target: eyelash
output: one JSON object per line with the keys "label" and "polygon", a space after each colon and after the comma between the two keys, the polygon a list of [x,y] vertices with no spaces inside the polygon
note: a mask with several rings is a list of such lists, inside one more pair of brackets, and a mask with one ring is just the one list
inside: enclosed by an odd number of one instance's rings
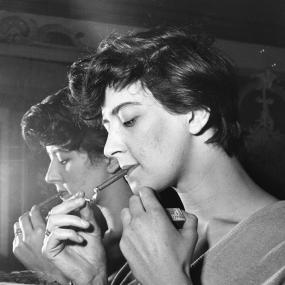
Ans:
{"label": "eyelash", "polygon": [[69,160],[70,159],[65,159],[58,162],[61,163],[59,164],[66,165]]}
{"label": "eyelash", "polygon": [[134,118],[132,119],[127,121],[122,124],[127,128],[133,127],[134,126],[136,122],[136,118]]}

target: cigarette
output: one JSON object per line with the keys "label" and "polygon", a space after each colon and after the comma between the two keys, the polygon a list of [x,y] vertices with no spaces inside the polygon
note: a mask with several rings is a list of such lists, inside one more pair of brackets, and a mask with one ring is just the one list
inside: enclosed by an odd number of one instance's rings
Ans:
{"label": "cigarette", "polygon": [[[137,166],[132,166],[129,168],[120,170],[112,176],[106,180],[104,182],[93,189],[94,193],[93,198],[92,196],[91,202],[94,202],[96,198],[99,191],[101,191],[108,186],[121,178],[126,175],[130,168],[134,167],[136,167]],[[176,229],[181,229],[185,223],[186,219],[183,213],[180,208],[166,208],[166,212],[168,216],[173,223]]]}
{"label": "cigarette", "polygon": [[[62,202],[62,199],[67,199],[71,197],[72,195],[67,190],[64,190],[60,191],[56,194],[50,197],[44,201],[38,204],[38,206],[43,217],[46,217],[51,209]],[[112,176],[105,180],[104,182],[97,186],[93,189],[94,193],[92,199],[86,199],[87,202],[91,202],[91,204],[95,202],[98,192],[101,191],[127,174],[127,173],[132,167],[124,169],[121,169],[116,173]],[[166,208],[166,212],[169,217],[172,221],[174,225],[177,229],[181,229],[183,226],[186,220],[185,216],[184,216],[182,211],[178,208]]]}
{"label": "cigarette", "polygon": [[104,182],[94,188],[93,190],[95,193],[95,194],[107,187],[121,178],[126,175],[130,168],[126,168],[128,169],[121,169],[116,173],[112,176],[104,181]]}
{"label": "cigarette", "polygon": [[[70,198],[72,195],[67,190],[63,190],[50,197],[44,201],[38,204],[41,213],[44,217],[47,216],[49,211],[55,206],[61,203],[63,198],[66,199]],[[93,189],[94,193],[94,194],[91,200],[87,199],[85,200],[89,202],[94,202],[95,198],[96,200],[97,193],[118,180],[128,173],[127,172],[131,168],[127,168],[125,169],[121,169],[116,173],[112,176],[105,180],[104,182],[97,186]]]}

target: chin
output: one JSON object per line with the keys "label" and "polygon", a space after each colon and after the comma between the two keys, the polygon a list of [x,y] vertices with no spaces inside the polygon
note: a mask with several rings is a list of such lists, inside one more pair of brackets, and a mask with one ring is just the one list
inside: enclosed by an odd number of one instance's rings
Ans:
{"label": "chin", "polygon": [[127,179],[127,181],[131,189],[134,194],[138,194],[140,189],[143,187],[147,187],[155,190],[156,192],[156,187],[150,185],[153,185],[150,183],[141,183],[140,181],[136,180]]}
{"label": "chin", "polygon": [[140,187],[141,189],[141,184],[139,183],[137,183],[139,182],[135,180],[131,180],[127,178],[126,179],[128,184],[134,194],[138,194],[139,192]]}

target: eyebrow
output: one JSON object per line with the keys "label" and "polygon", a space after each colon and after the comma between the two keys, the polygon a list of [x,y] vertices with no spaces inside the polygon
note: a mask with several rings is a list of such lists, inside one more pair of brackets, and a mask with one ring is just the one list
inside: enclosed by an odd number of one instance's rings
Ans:
{"label": "eyebrow", "polygon": [[55,155],[59,153],[65,153],[69,152],[69,151],[62,148],[60,148],[55,150],[54,150],[49,153],[54,154],[55,154]]}
{"label": "eyebrow", "polygon": [[[142,104],[140,102],[128,101],[126,102],[124,102],[120,104],[114,108],[113,109],[111,112],[111,113],[113,116],[117,115],[122,108],[130,106],[137,106]],[[103,124],[109,121],[106,119],[104,119],[102,120]]]}

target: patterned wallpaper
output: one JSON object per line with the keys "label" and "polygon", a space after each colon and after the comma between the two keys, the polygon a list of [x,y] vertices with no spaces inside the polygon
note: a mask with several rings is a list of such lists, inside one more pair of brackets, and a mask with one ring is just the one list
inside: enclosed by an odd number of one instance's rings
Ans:
{"label": "patterned wallpaper", "polygon": [[244,133],[246,151],[245,164],[249,171],[258,183],[262,185],[267,190],[280,198],[285,199],[285,111],[285,80],[284,75],[277,73],[270,69],[255,73],[247,77],[241,88],[239,106],[240,118]]}

